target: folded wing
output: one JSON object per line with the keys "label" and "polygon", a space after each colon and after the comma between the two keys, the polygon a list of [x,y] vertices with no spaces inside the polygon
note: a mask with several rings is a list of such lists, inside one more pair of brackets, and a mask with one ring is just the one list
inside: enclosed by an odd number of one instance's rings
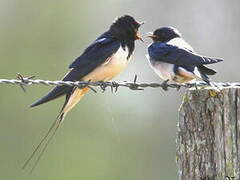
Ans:
{"label": "folded wing", "polygon": [[189,49],[180,48],[176,46],[165,43],[153,43],[148,49],[149,56],[156,61],[160,61],[172,64],[181,65],[191,65],[200,66],[200,65],[216,63],[224,60],[221,59],[208,57],[199,55],[195,53],[188,50]]}
{"label": "folded wing", "polygon": [[[110,57],[118,50],[120,46],[120,42],[117,40],[112,38],[108,33],[105,33],[101,36],[95,41],[84,51],[82,55],[77,58],[77,59],[68,67],[72,69],[67,73],[63,79],[63,81],[78,81],[97,67],[103,63]],[[62,85],[64,86],[58,86],[54,88],[46,95],[31,105],[31,107],[32,107],[45,103],[49,101],[57,98],[71,91],[72,91],[72,87],[66,86]]]}

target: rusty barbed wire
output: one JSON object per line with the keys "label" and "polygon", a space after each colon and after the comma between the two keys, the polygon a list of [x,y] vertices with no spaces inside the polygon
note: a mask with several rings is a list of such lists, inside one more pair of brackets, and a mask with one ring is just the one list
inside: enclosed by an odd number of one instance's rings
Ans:
{"label": "rusty barbed wire", "polygon": [[[25,88],[26,86],[35,85],[56,86],[68,85],[66,86],[76,86],[80,88],[89,87],[92,91],[97,92],[93,87],[100,87],[104,92],[108,86],[109,88],[110,86],[111,91],[117,91],[119,87],[123,87],[128,88],[131,90],[143,90],[146,88],[161,88],[164,90],[168,90],[166,89],[171,88],[179,90],[181,87],[188,88],[197,87],[195,88],[202,87],[209,87],[209,86],[206,82],[198,81],[195,83],[173,84],[165,82],[161,83],[137,83],[137,75],[135,75],[134,79],[131,83],[131,81],[116,82],[115,81],[109,82],[95,82],[87,81],[89,82],[81,81],[63,81],[59,80],[55,81],[36,79],[32,79],[36,76],[27,77],[23,77],[21,74],[17,74],[17,79],[0,79],[0,84],[20,85],[19,86],[26,92]],[[240,87],[240,83],[236,82],[214,82],[215,85],[220,88],[223,87]]]}

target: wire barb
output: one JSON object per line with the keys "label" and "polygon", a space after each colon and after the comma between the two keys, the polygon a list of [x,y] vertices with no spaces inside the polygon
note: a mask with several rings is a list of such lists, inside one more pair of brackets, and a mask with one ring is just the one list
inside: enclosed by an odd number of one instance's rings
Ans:
{"label": "wire barb", "polygon": [[17,73],[17,79],[21,81],[21,83],[19,85],[25,93],[26,91],[26,90],[24,86],[28,85],[28,81],[26,80],[31,79],[32,79],[36,76],[32,76],[24,78],[20,73]]}

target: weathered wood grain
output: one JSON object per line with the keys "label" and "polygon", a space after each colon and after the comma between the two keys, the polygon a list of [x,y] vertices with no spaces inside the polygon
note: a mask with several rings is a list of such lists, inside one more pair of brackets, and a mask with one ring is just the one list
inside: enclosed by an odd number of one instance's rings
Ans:
{"label": "weathered wood grain", "polygon": [[236,180],[240,180],[240,88],[226,88],[217,93],[215,91],[207,89],[197,91],[195,90],[188,90],[183,98],[183,102],[179,110],[179,120],[177,138],[177,163],[179,170],[179,180],[217,180],[228,179],[232,177]]}

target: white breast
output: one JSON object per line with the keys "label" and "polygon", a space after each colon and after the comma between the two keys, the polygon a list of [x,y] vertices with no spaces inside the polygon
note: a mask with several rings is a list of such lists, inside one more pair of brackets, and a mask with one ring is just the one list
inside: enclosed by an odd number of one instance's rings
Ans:
{"label": "white breast", "polygon": [[83,80],[87,81],[91,80],[92,81],[109,81],[120,73],[125,69],[129,62],[131,57],[128,59],[127,60],[128,52],[128,48],[126,47],[124,51],[120,45],[120,47],[116,53],[112,56],[108,58],[105,62],[90,73],[83,78]]}
{"label": "white breast", "polygon": [[150,65],[154,71],[161,79],[166,80],[172,80],[172,79],[175,75],[174,70],[173,72],[174,66],[175,65],[167,63],[158,61],[153,61],[149,59],[148,55],[147,57],[149,60],[150,61],[148,61]]}
{"label": "white breast", "polygon": [[128,60],[127,59],[127,58],[129,51],[127,47],[126,46],[125,51],[120,45],[120,47],[116,53],[110,58],[108,58],[110,59],[103,64],[107,64],[105,63],[109,64],[107,63],[112,64],[116,64],[121,65],[121,66],[126,64],[126,62],[130,61]]}

